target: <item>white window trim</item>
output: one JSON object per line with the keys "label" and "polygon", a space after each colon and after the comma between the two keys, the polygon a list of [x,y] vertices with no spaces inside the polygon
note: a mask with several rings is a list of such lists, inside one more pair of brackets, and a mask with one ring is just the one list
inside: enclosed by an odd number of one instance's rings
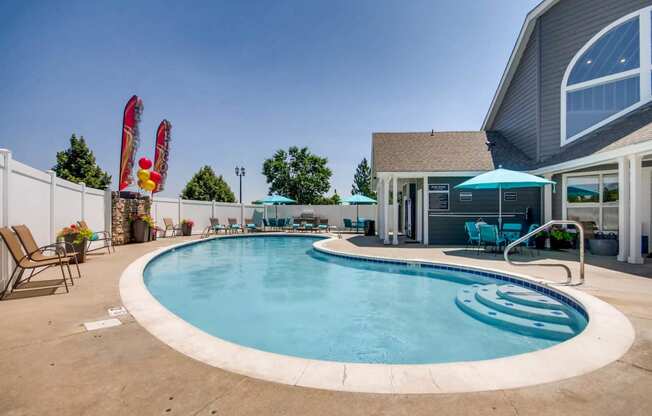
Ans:
{"label": "white window trim", "polygon": [[[603,200],[603,177],[606,175],[618,175],[618,170],[600,170],[598,171],[594,171],[578,172],[562,174],[562,220],[568,220],[567,212],[568,208],[599,208],[598,227],[599,231],[603,231],[603,207],[619,207],[619,201],[604,203]],[[567,203],[567,179],[570,177],[582,177],[585,176],[598,176],[599,202],[595,203]],[[619,187],[619,200],[621,195],[621,191]],[[607,232],[614,232],[616,231],[610,230]]]}
{"label": "white window trim", "polygon": [[[621,17],[604,28],[594,36],[577,52],[567,67],[561,85],[561,104],[560,125],[561,146],[568,144],[642,106],[652,101],[651,79],[652,67],[651,17],[652,5]],[[572,70],[579,59],[591,46],[610,30],[622,23],[635,17],[639,17],[639,43],[640,63],[639,68],[622,72],[567,86],[568,79]],[[622,80],[639,75],[640,98],[638,102],[570,137],[566,137],[567,120],[566,119],[567,93],[591,87],[618,80]]]}

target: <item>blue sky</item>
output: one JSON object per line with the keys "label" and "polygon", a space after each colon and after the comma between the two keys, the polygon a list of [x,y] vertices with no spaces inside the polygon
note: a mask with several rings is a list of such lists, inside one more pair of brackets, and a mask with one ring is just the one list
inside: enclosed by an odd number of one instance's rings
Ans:
{"label": "blue sky", "polygon": [[153,158],[154,134],[159,121],[166,117],[174,127],[167,188],[163,195],[176,196],[195,171],[204,164],[212,165],[237,190],[234,165],[245,165],[244,201],[251,201],[264,195],[268,189],[261,171],[263,160],[279,149],[298,144],[328,158],[334,174],[330,185],[341,195],[349,195],[354,169],[363,156],[369,158],[372,131],[479,130],[526,13],[537,4],[537,0],[376,1],[348,0],[308,1],[110,1],[41,2],[0,0],[0,51],[0,146],[12,149],[15,159],[44,170],[53,166],[56,151],[64,149],[72,132],[86,137],[101,166],[112,174],[116,183],[119,156],[122,110],[132,93],[142,97],[145,108],[141,125],[141,145],[137,155]]}

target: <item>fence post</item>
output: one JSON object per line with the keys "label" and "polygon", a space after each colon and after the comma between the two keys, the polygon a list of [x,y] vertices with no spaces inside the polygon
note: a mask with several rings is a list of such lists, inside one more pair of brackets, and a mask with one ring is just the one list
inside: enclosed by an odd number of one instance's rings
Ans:
{"label": "fence post", "polygon": [[217,201],[213,200],[211,206],[211,218],[215,218],[215,208],[216,202]]}
{"label": "fence post", "polygon": [[85,222],[85,208],[86,190],[86,186],[84,182],[80,182],[80,187],[81,187],[80,191],[81,197],[81,220]]}
{"label": "fence post", "polygon": [[113,222],[112,217],[112,193],[110,189],[111,188],[107,188],[104,193],[104,230],[108,232],[111,237],[113,236],[112,223]]}
{"label": "fence post", "polygon": [[50,176],[50,201],[49,214],[50,228],[49,232],[50,240],[50,244],[55,243],[56,239],[56,192],[57,180],[56,172],[52,170],[48,170],[47,172]]}
{"label": "fence post", "polygon": [[181,198],[178,198],[178,218],[177,225],[180,225],[182,220],[182,205],[183,203]]}
{"label": "fence post", "polygon": [[[10,224],[9,199],[10,193],[10,177],[12,174],[12,155],[10,150],[6,149],[0,149],[0,156],[3,160],[4,170],[2,177],[2,182],[1,186],[2,194],[2,203],[0,223],[3,227],[8,227]],[[9,254],[4,243],[0,249],[0,281],[3,289],[9,277]]]}

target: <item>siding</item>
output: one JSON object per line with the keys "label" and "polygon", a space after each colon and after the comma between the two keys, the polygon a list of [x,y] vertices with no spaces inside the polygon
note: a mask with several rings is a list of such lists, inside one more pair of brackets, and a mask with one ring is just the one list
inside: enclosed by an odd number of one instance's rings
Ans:
{"label": "siding", "polygon": [[537,130],[538,95],[537,91],[538,81],[538,27],[535,27],[525,51],[494,120],[491,130],[497,130],[513,144],[533,160],[538,160]]}
{"label": "siding", "polygon": [[[652,4],[652,0],[562,0],[538,18],[521,60],[493,122],[489,129],[498,131],[512,143],[534,160],[541,161],[552,158],[561,152],[560,139],[560,91],[563,75],[573,56],[600,30],[622,16]],[[626,133],[613,130],[613,142]]]}
{"label": "siding", "polygon": [[[429,244],[437,245],[466,244],[466,235],[464,229],[464,221],[475,221],[479,216],[489,223],[497,224],[498,200],[498,190],[460,191],[452,188],[465,181],[469,177],[451,177],[447,178],[437,177],[430,177],[427,183],[446,183],[450,185],[449,211],[430,211],[430,215],[438,215],[428,217],[428,232]],[[519,212],[515,217],[504,217],[502,222],[517,222],[525,224],[524,212],[526,208],[531,208],[533,221],[538,223],[541,215],[540,204],[540,191],[537,187],[509,190],[517,193],[517,201],[511,202],[503,201],[503,213]],[[460,192],[472,192],[472,202],[460,202],[459,197]],[[493,217],[480,214],[484,213],[495,213]],[[522,228],[526,231],[527,224]]]}
{"label": "siding", "polygon": [[[627,14],[652,4],[652,0],[562,0],[540,17],[538,22],[541,26],[540,36],[541,58],[540,84],[541,106],[541,128],[540,133],[541,159],[544,160],[553,156],[561,151],[560,140],[560,91],[563,75],[570,61],[580,48],[585,44],[598,32],[610,23]],[[619,138],[619,134],[614,134],[614,140]]]}

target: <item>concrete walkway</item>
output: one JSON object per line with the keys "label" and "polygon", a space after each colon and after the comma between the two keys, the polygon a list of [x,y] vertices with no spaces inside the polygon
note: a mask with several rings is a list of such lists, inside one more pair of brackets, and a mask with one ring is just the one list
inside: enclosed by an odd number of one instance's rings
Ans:
{"label": "concrete walkway", "polygon": [[[636,329],[637,337],[630,351],[620,360],[587,375],[554,383],[516,390],[452,395],[418,395],[402,396],[344,393],[286,386],[234,374],[199,363],[173,350],[150,335],[128,315],[119,317],[123,324],[116,327],[87,332],[82,323],[108,318],[107,309],[121,304],[117,283],[122,270],[136,258],[156,248],[182,241],[176,238],[146,244],[117,247],[117,253],[92,255],[82,267],[83,278],[77,280],[69,293],[0,301],[0,415],[64,414],[69,415],[151,415],[164,414],[174,415],[448,415],[648,415],[652,406],[652,281],[652,265],[624,266],[598,258],[589,258],[586,284],[582,289],[610,303],[627,315]],[[372,239],[355,237],[331,242],[335,247],[353,252],[393,257],[431,259],[453,263],[495,267],[554,280],[563,280],[560,271],[541,267],[513,268],[491,254],[479,256],[459,248],[425,248],[417,246],[381,247]],[[56,278],[54,271],[47,271],[40,279]]]}

